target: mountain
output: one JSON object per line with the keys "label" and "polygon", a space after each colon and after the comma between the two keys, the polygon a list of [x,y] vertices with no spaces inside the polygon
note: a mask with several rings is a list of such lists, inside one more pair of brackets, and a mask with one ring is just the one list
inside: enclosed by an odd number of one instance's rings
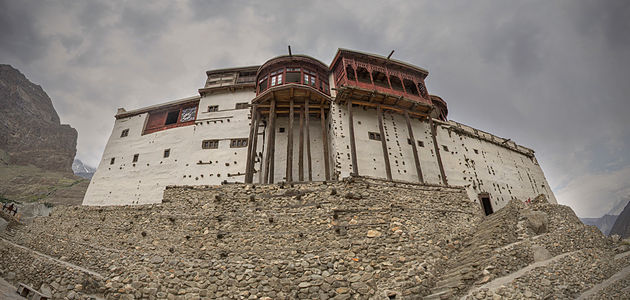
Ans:
{"label": "mountain", "polygon": [[90,181],[74,175],[72,171],[72,164],[76,153],[77,131],[68,125],[62,124],[50,98],[40,86],[31,82],[18,70],[8,65],[0,65],[0,203],[9,201],[25,204],[31,202],[44,202],[50,204],[80,204]]}
{"label": "mountain", "polygon": [[617,218],[609,234],[619,234],[622,238],[626,238],[630,237],[630,201],[625,207],[621,213]]}
{"label": "mountain", "polygon": [[76,153],[77,137],[77,131],[73,128],[66,124],[61,124],[59,117],[53,106],[52,101],[41,87],[29,81],[21,72],[9,65],[0,65],[0,149],[5,151],[8,156],[9,163],[16,165],[32,165],[45,170],[71,173],[72,162]]}
{"label": "mountain", "polygon": [[81,178],[91,179],[96,169],[92,167],[85,165],[82,161],[78,159],[74,159],[72,166],[73,173],[78,176],[83,177]]}
{"label": "mountain", "polygon": [[580,218],[581,221],[586,225],[594,225],[599,228],[601,232],[605,235],[608,235],[610,231],[618,216],[619,215],[611,215],[607,214],[603,216],[598,218]]}

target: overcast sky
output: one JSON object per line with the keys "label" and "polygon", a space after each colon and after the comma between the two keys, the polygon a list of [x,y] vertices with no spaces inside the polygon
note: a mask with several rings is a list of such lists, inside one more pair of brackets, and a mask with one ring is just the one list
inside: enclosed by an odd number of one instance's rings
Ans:
{"label": "overcast sky", "polygon": [[449,118],[514,140],[533,149],[560,203],[571,205],[579,216],[600,216],[630,198],[630,1],[377,1],[370,3],[363,1],[253,1],[10,1],[0,0],[0,63],[12,64],[50,95],[63,123],[68,123],[79,131],[77,157],[89,165],[97,166],[112,128],[117,107],[132,109],[193,95],[204,85],[206,69],[263,64],[269,58],[286,53],[289,43],[294,53],[307,54],[329,64],[338,48],[347,48],[385,55],[395,48],[393,57],[429,69],[427,86],[430,93],[440,95],[449,104]]}

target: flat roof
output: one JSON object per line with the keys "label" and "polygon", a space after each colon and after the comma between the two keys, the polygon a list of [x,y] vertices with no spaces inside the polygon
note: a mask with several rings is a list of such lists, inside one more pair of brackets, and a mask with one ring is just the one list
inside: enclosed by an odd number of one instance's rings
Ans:
{"label": "flat roof", "polygon": [[227,68],[215,69],[206,71],[206,74],[209,75],[213,74],[224,73],[242,71],[249,71],[256,72],[261,65],[255,65],[255,66],[235,67]]}
{"label": "flat roof", "polygon": [[179,99],[166,102],[145,107],[129,111],[124,111],[124,108],[122,108],[123,112],[119,107],[119,112],[115,116],[117,119],[131,116],[147,112],[161,108],[165,108],[171,106],[173,106],[185,103],[199,100],[202,97],[198,95],[197,96],[193,96]]}

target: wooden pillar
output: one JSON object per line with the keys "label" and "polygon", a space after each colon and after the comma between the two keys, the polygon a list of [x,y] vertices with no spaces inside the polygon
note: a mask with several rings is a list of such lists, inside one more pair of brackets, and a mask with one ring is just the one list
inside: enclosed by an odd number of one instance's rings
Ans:
{"label": "wooden pillar", "polygon": [[293,152],[293,137],[294,109],[294,102],[293,98],[290,99],[289,116],[289,120],[287,134],[287,139],[286,172],[285,176],[287,182],[293,182],[292,174]]}
{"label": "wooden pillar", "polygon": [[377,110],[378,124],[380,133],[380,137],[382,146],[383,155],[386,171],[387,178],[388,180],[392,180],[392,176],[390,163],[389,156],[385,134],[383,124],[383,113],[380,105],[377,105]]}
{"label": "wooden pillar", "polygon": [[418,178],[419,182],[424,183],[424,181],[420,163],[419,158],[415,137],[414,136],[410,118],[409,113],[405,110],[405,115],[407,126],[409,138],[411,143],[414,160]]}
{"label": "wooden pillar", "polygon": [[351,175],[357,176],[359,175],[358,168],[356,152],[356,147],[354,129],[353,123],[352,106],[352,102],[349,98],[347,101],[348,120],[349,124],[350,149],[351,153],[352,167],[353,171]]}
{"label": "wooden pillar", "polygon": [[298,179],[300,182],[304,181],[304,158],[303,160],[304,154],[304,106],[302,105],[300,109],[299,120],[299,138],[298,157],[299,155],[298,162],[298,168],[299,170]]}
{"label": "wooden pillar", "polygon": [[330,176],[329,155],[328,142],[327,140],[328,136],[324,110],[324,106],[322,105],[321,104],[320,111],[321,126],[322,132],[322,136],[324,155],[324,160],[325,174],[326,180],[330,180]]}
{"label": "wooden pillar", "polygon": [[312,162],[311,155],[310,134],[310,127],[309,122],[310,116],[309,103],[310,100],[308,98],[305,102],[305,118],[306,118],[305,122],[306,132],[307,154],[308,176],[308,180],[312,182]]}
{"label": "wooden pillar", "polygon": [[[257,155],[256,150],[257,152],[257,146],[258,134],[260,118],[261,118],[260,113],[256,110],[255,114],[256,114],[255,124],[254,129],[254,136],[252,148],[252,159],[250,169],[251,169],[250,174],[250,183],[253,183],[253,179],[255,171],[255,164]],[[260,170],[262,171],[262,162]]]}
{"label": "wooden pillar", "polygon": [[431,130],[432,140],[434,145],[434,149],[436,156],[440,172],[442,179],[444,185],[448,185],[447,179],[445,174],[444,169],[442,162],[438,142],[437,144],[436,133],[436,129],[433,121],[431,116],[427,116]]}
{"label": "wooden pillar", "polygon": [[256,103],[251,108],[251,121],[248,142],[247,154],[245,172],[245,178],[244,183],[252,183],[252,179],[253,177],[251,173],[252,169],[253,159],[253,154],[252,147],[252,142],[254,138],[254,130],[256,119]]}
{"label": "wooden pillar", "polygon": [[265,160],[265,164],[266,166],[264,175],[264,179],[265,183],[273,183],[273,168],[274,164],[273,159],[274,159],[273,155],[275,143],[275,115],[276,103],[275,98],[271,100],[270,109],[268,120],[269,124],[268,130],[269,130],[268,138],[266,148],[267,148]]}

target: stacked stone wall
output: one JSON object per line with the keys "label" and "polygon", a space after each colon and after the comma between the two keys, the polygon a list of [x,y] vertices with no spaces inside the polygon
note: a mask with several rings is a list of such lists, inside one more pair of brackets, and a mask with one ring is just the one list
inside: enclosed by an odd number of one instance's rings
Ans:
{"label": "stacked stone wall", "polygon": [[[109,299],[143,298],[148,299],[241,298],[332,298],[406,296],[427,294],[452,257],[482,218],[479,207],[468,200],[464,189],[396,183],[362,178],[342,182],[287,185],[236,185],[166,188],[163,204],[114,207],[78,207],[55,209],[50,217],[36,219],[30,226],[19,228],[9,240],[102,275],[104,280],[93,280],[89,290],[52,289],[52,293],[62,298],[72,291],[77,298],[97,294]],[[13,283],[22,282],[35,286],[51,285],[55,276],[35,276],[28,270]],[[3,278],[9,272],[22,273],[18,266],[29,263],[27,257],[15,256],[15,263],[2,269]],[[78,284],[85,286],[86,278],[70,277],[63,282],[65,287]]]}

